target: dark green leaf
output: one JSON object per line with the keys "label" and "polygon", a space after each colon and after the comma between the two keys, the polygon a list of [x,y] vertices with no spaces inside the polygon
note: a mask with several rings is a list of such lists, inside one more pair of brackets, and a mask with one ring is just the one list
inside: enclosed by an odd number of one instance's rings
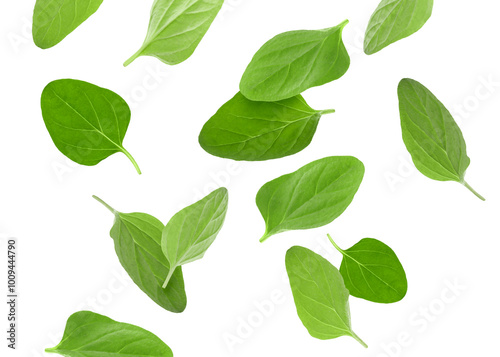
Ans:
{"label": "dark green leaf", "polygon": [[470,162],[466,149],[466,144],[460,129],[447,109],[428,89],[418,82],[411,79],[403,79],[400,83],[398,88],[399,104],[403,139],[415,165],[420,172],[429,178],[440,181],[455,181],[464,185],[480,198],[485,199],[472,189],[465,180],[465,174]]}
{"label": "dark green leaf", "polygon": [[364,46],[365,53],[369,55],[377,52],[393,43],[409,36],[420,30],[430,17],[433,9],[433,0],[382,0],[370,19],[365,35]]}
{"label": "dark green leaf", "polygon": [[307,229],[320,227],[332,222],[344,212],[352,201],[362,181],[364,174],[364,166],[357,158],[347,156],[345,157],[327,157],[308,164],[293,173],[282,176],[265,184],[259,191],[256,199],[257,205],[266,223],[266,231],[261,242],[273,235],[290,230]]}
{"label": "dark green leaf", "polygon": [[249,100],[239,93],[220,108],[218,112],[204,125],[199,137],[200,144],[204,150],[213,155],[236,160],[255,161],[260,161],[279,158],[295,154],[309,145],[315,133],[317,126],[322,115],[333,112],[333,110],[318,111],[311,108],[300,95],[278,102],[257,102]]}
{"label": "dark green leaf", "polygon": [[256,53],[241,79],[240,88],[242,94],[250,100],[259,101],[278,101],[296,96],[310,88],[328,83],[342,77],[348,69],[350,64],[350,59],[342,40],[342,30],[349,21],[345,21],[338,26],[322,30],[306,30],[286,32],[278,35],[269,41]]}
{"label": "dark green leaf", "polygon": [[44,122],[55,145],[65,156],[82,165],[93,166],[117,152],[122,152],[130,159],[139,174],[141,173],[137,164],[131,155],[123,146],[123,142],[130,120],[131,114],[129,106],[120,96],[111,91],[86,82],[68,79],[52,81],[44,89],[41,98],[41,106]]}
{"label": "dark green leaf", "polygon": [[343,278],[337,269],[325,259],[308,249],[297,246],[288,249],[286,256],[286,267],[298,315],[304,325],[313,337],[323,340],[332,339],[343,336],[351,336],[367,348],[367,345],[352,331],[349,305],[348,301],[349,292],[344,285]]}
{"label": "dark green leaf", "polygon": [[46,49],[54,46],[60,42],[68,35],[72,32],[98,10],[104,0],[37,0],[34,8],[32,34],[35,44],[42,49]]}
{"label": "dark green leaf", "polygon": [[169,284],[167,288],[162,287],[163,282],[170,272],[170,265],[161,248],[161,239],[164,226],[160,221],[149,215],[142,213],[135,213],[125,214],[115,210],[98,198],[93,196],[115,214],[115,221],[110,233],[114,240],[116,253],[122,265],[137,286],[159,305],[167,310],[178,313],[184,311],[187,303],[181,266],[175,269]]}
{"label": "dark green leaf", "polygon": [[346,287],[352,296],[379,303],[393,303],[402,300],[406,294],[408,286],[405,271],[398,258],[392,249],[383,243],[375,239],[369,238],[363,239],[352,247],[346,250],[342,250],[328,234],[329,239],[336,248],[344,257],[340,268],[340,272],[344,280]]}
{"label": "dark green leaf", "polygon": [[57,353],[63,356],[71,357],[174,357],[171,349],[162,341],[152,333],[137,326],[129,324],[117,322],[105,316],[87,311],[81,311],[69,316],[62,340],[56,347],[45,349],[49,353]]}

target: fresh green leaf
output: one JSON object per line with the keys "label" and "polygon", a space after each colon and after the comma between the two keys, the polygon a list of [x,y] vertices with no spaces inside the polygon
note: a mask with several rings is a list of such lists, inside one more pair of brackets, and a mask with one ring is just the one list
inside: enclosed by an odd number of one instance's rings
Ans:
{"label": "fresh green leaf", "polygon": [[[167,310],[178,313],[184,311],[187,302],[182,271],[181,267],[170,269],[170,264],[162,251],[161,244],[162,231],[164,227],[163,223],[151,216],[143,213],[134,213],[126,214],[117,211],[95,196],[93,197],[100,202],[116,216],[110,234],[114,241],[116,253],[122,265],[136,285],[160,306]],[[163,280],[170,275],[172,278],[167,288],[162,287]]]}
{"label": "fresh green leaf", "polygon": [[441,181],[455,181],[461,183],[474,193],[480,200],[486,200],[475,191],[465,180],[465,174],[470,162],[466,152],[466,145],[461,131],[450,113],[442,103],[425,87],[417,81],[410,79],[403,79],[398,87],[399,104],[403,139],[415,165],[420,172],[431,179]]}
{"label": "fresh green leaf", "polygon": [[357,158],[347,156],[345,157],[327,157],[308,164],[293,173],[282,176],[265,184],[259,191],[256,198],[257,205],[266,223],[266,231],[260,241],[264,241],[272,235],[291,230],[308,229],[320,227],[332,222],[344,212],[352,201],[362,181],[364,174],[364,166]]}
{"label": "fresh green leaf", "polygon": [[[191,262],[201,259],[214,241],[217,235],[221,229],[225,219],[228,203],[228,193],[226,188],[219,188],[208,195],[199,201],[183,209],[173,216],[163,230],[162,234],[161,247],[170,264],[171,270]],[[171,273],[164,282],[163,287],[170,286]]]}
{"label": "fresh green leaf", "polygon": [[351,336],[367,348],[367,346],[353,331],[351,325],[350,310],[348,301],[349,292],[344,285],[343,278],[337,269],[324,258],[308,249],[297,246],[288,249],[286,256],[286,267],[298,315],[304,325],[313,337],[323,340],[332,339],[343,336]]}
{"label": "fresh green leaf", "polygon": [[379,303],[393,303],[402,300],[406,294],[408,286],[405,272],[403,267],[393,250],[385,244],[375,239],[369,238],[363,239],[352,247],[346,250],[342,250],[333,240],[330,235],[327,236],[335,247],[343,256],[340,272],[344,280],[346,287],[352,296]]}
{"label": "fresh green leaf", "polygon": [[433,0],[382,0],[381,2],[371,17],[366,31],[364,43],[364,52],[369,55],[376,53],[391,44],[409,36],[420,30],[430,17],[433,9]]}
{"label": "fresh green leaf", "polygon": [[139,174],[142,173],[131,155],[123,146],[123,142],[130,120],[131,114],[129,106],[120,96],[111,91],[86,82],[69,79],[61,79],[49,83],[42,92],[41,101],[42,116],[48,131],[56,147],[68,158],[82,165],[93,166],[117,152],[122,152],[130,159]]}
{"label": "fresh green leaf", "polygon": [[152,333],[137,326],[125,323],[118,322],[102,315],[87,311],[81,311],[69,316],[62,340],[56,347],[45,349],[49,353],[57,353],[63,356],[70,357],[159,357],[173,357],[172,351],[165,343]]}
{"label": "fresh green leaf", "polygon": [[199,137],[200,144],[204,150],[213,155],[236,160],[255,161],[260,161],[279,158],[295,154],[309,145],[314,135],[321,116],[335,111],[331,110],[319,111],[312,109],[300,95],[278,102],[259,102],[251,101],[239,93],[220,108],[218,112],[204,125]]}
{"label": "fresh green leaf", "polygon": [[46,49],[52,47],[59,43],[98,10],[104,0],[37,0],[34,8],[32,32],[34,42],[39,48]]}
{"label": "fresh green leaf", "polygon": [[276,36],[265,44],[255,55],[243,75],[240,85],[241,93],[250,100],[259,101],[278,101],[296,96],[300,94],[309,88],[322,85],[338,79],[344,75],[350,66],[350,59],[342,40],[342,30],[349,21],[344,21],[338,26],[322,30],[306,30],[286,32]]}
{"label": "fresh green leaf", "polygon": [[127,66],[140,56],[153,56],[165,63],[171,65],[179,64],[187,59],[192,55],[211,25],[223,5],[224,0],[155,0],[152,9],[149,27],[146,38],[141,48],[129,59],[123,65]]}

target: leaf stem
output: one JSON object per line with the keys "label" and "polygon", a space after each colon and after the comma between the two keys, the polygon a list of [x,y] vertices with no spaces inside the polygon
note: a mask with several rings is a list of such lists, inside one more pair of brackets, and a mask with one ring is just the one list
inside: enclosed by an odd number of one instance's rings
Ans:
{"label": "leaf stem", "polygon": [[269,236],[267,232],[260,238],[259,242],[260,240],[260,244],[261,243],[265,242],[269,237],[270,239],[270,234]]}
{"label": "leaf stem", "polygon": [[331,234],[327,234],[328,238],[333,245],[340,253],[344,254],[344,252],[334,241],[330,235]]}
{"label": "leaf stem", "polygon": [[368,345],[358,336],[353,332],[351,330],[351,336],[363,346],[363,347],[368,348]]}
{"label": "leaf stem", "polygon": [[117,212],[117,211],[101,199],[98,197],[94,195],[92,197],[102,204],[109,210],[114,214],[118,213]]}
{"label": "leaf stem", "polygon": [[486,199],[476,191],[465,181],[463,181],[463,185],[467,188],[475,195],[480,199],[483,201],[486,201]]}
{"label": "leaf stem", "polygon": [[164,290],[168,285],[168,284],[170,281],[176,269],[176,267],[172,268],[174,269],[170,268],[169,271],[169,272],[165,281],[162,287]]}
{"label": "leaf stem", "polygon": [[126,148],[121,147],[122,151],[129,159],[133,164],[138,174],[140,175],[142,174],[140,169],[137,163],[130,153],[125,149]]}
{"label": "leaf stem", "polygon": [[320,111],[321,116],[322,115],[335,113],[335,109],[326,109],[328,110],[324,110]]}
{"label": "leaf stem", "polygon": [[123,66],[126,67],[129,65],[136,59],[140,56],[141,56],[142,50],[143,52],[143,47],[142,47],[128,59],[124,62]]}

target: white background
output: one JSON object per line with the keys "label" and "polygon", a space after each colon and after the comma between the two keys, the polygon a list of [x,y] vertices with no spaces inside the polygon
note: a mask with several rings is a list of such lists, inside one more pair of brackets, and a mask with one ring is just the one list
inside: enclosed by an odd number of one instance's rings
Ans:
{"label": "white background", "polygon": [[[43,349],[57,344],[68,316],[80,309],[90,309],[120,321],[136,324],[155,333],[173,349],[175,356],[355,356],[458,356],[491,355],[497,351],[500,288],[498,282],[498,217],[500,213],[499,165],[500,65],[498,3],[492,0],[437,0],[432,17],[420,32],[370,57],[360,51],[365,27],[379,0],[354,1],[340,0],[229,0],[191,59],[172,68],[153,58],[141,57],[126,69],[121,64],[140,47],[145,36],[152,1],[106,0],[98,12],[56,47],[44,51],[32,44],[30,26],[33,1],[3,1],[0,7],[1,44],[0,89],[1,107],[0,130],[1,181],[0,186],[0,233],[20,238],[20,315],[19,356],[43,356]],[[279,160],[256,163],[236,163],[208,155],[199,146],[196,139],[204,122],[238,91],[239,79],[252,56],[270,37],[288,30],[333,27],[345,19],[351,20],[343,35],[352,59],[352,66],[341,80],[305,92],[305,99],[316,109],[336,108],[337,113],[323,117],[311,145],[299,154]],[[351,298],[352,329],[371,346],[367,351],[350,337],[323,342],[310,337],[298,318],[285,275],[284,254],[293,244],[314,248],[338,267],[342,257],[328,246],[325,234],[330,232],[341,247],[348,248],[363,237],[376,237],[394,248],[406,270],[409,282],[408,296],[399,304],[381,305]],[[161,309],[131,282],[118,262],[109,233],[114,217],[91,197],[95,193],[119,210],[151,213],[166,223],[174,213],[221,184],[230,190],[230,208],[224,228],[204,259],[184,268],[188,302],[186,312],[177,315]],[[132,119],[124,144],[140,164],[143,174],[139,176],[124,155],[117,154],[92,168],[70,163],[57,151],[44,126],[38,100],[47,82],[62,78],[80,79],[108,88],[126,98],[132,108]],[[263,183],[295,170],[309,162],[330,155],[354,155],[363,161],[367,170],[361,189],[346,212],[330,225],[319,229],[281,234],[260,245],[258,241],[265,227],[254,201],[256,193]],[[472,163],[467,174],[468,182],[488,199],[483,203],[458,183],[440,183],[426,178],[413,168],[401,138],[396,88],[403,77],[414,78],[428,87],[454,114],[463,131]],[[280,296],[264,319],[255,304],[266,304],[273,297]],[[7,268],[2,261],[0,279],[3,287]],[[245,332],[241,327],[250,319],[255,327]],[[454,293],[446,289],[457,282],[462,287]],[[241,338],[232,348],[227,338]],[[7,323],[3,313],[0,317],[1,331]],[[390,346],[392,354],[383,351]]]}

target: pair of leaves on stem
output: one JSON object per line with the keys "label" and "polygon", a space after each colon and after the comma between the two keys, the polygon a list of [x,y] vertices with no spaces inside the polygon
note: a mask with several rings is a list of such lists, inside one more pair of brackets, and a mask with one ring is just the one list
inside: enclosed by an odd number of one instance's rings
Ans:
{"label": "pair of leaves on stem", "polygon": [[42,115],[47,129],[54,143],[60,152],[75,162],[82,165],[93,166],[110,156],[118,152],[125,154],[133,164],[139,174],[141,173],[138,165],[132,156],[123,146],[123,141],[130,122],[131,112],[127,103],[117,94],[111,91],[86,82],[69,79],[61,79],[49,83],[44,89],[41,96],[41,105]]}
{"label": "pair of leaves on stem", "polygon": [[87,311],[81,311],[74,314],[69,317],[67,323],[61,342],[55,347],[45,349],[49,353],[56,353],[68,357],[99,357],[103,356],[116,357],[124,357],[128,356],[143,357],[173,357],[172,351],[162,340],[152,333],[137,326],[125,323],[118,322],[102,315]]}
{"label": "pair of leaves on stem", "polygon": [[479,198],[484,201],[485,199],[470,186],[465,180],[465,173],[470,164],[470,160],[467,155],[466,144],[460,129],[447,108],[423,85],[413,79],[403,79],[398,87],[399,106],[403,139],[415,165],[420,172],[431,179],[441,181],[452,181],[459,182],[470,190]]}
{"label": "pair of leaves on stem", "polygon": [[256,53],[241,79],[240,92],[223,106],[219,110],[204,126],[199,137],[199,143],[204,150],[215,156],[237,160],[256,161],[275,159],[295,154],[308,146],[313,138],[321,115],[335,112],[332,110],[313,110],[300,94],[311,87],[319,86],[339,78],[349,69],[350,59],[342,40],[342,31],[347,21],[335,27],[316,31],[307,30],[286,32],[275,37],[269,41]]}
{"label": "pair of leaves on stem", "polygon": [[115,216],[115,221],[110,233],[114,241],[116,253],[122,265],[137,286],[159,305],[167,310],[178,313],[184,311],[187,302],[182,271],[182,265],[201,259],[215,239],[223,224],[227,210],[228,194],[226,188],[220,188],[194,204],[183,209],[173,216],[166,226],[155,217],[142,213],[122,213],[117,211],[98,198],[94,196],[97,200],[107,207]]}
{"label": "pair of leaves on stem", "polygon": [[409,36],[420,30],[431,16],[433,8],[433,0],[382,0],[370,19],[366,32],[364,42],[364,52],[369,55],[376,53],[393,43]]}

